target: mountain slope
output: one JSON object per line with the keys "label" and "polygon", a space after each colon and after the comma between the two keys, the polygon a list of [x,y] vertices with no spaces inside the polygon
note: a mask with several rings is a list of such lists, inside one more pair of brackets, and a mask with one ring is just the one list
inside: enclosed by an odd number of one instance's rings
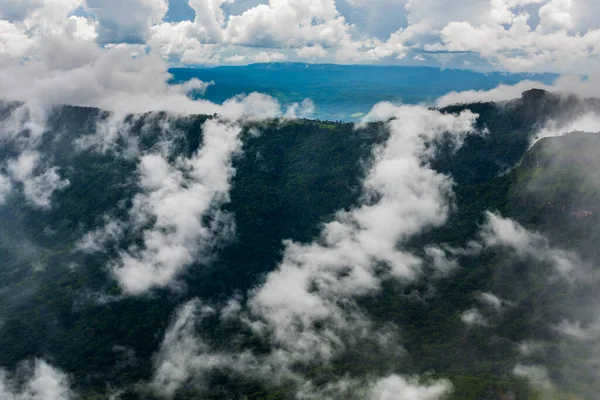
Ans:
{"label": "mountain slope", "polygon": [[[251,291],[279,264],[286,239],[309,244],[336,212],[362,204],[360,186],[373,159],[373,151],[390,137],[385,123],[372,123],[357,130],[350,124],[303,120],[247,123],[242,130],[243,150],[233,157],[232,189],[222,211],[235,217],[235,233],[216,245],[216,255],[207,260],[199,260],[180,276],[181,287],[155,290],[150,296],[120,297],[122,291],[111,273],[111,264],[124,250],[144,242],[140,232],[126,230],[120,243],[108,242],[102,252],[89,253],[78,251],[82,236],[110,220],[124,220],[140,192],[138,154],[161,152],[166,142],[173,164],[178,158],[192,156],[202,145],[204,125],[212,116],[176,117],[160,113],[124,117],[113,143],[95,142],[111,125],[111,115],[95,109],[61,107],[52,111],[43,141],[42,165],[54,166],[68,185],[54,191],[49,207],[33,207],[25,189],[11,191],[0,211],[0,279],[0,365],[10,370],[31,357],[48,359],[73,376],[78,393],[103,396],[107,386],[125,389],[125,396],[138,397],[135,384],[152,378],[155,356],[180,304],[195,297],[212,306],[224,306],[233,297],[243,303]],[[303,371],[322,385],[345,376],[367,376],[373,372],[419,374],[430,372],[453,378],[456,399],[500,396],[504,390],[518,393],[519,398],[532,398],[510,373],[519,357],[517,343],[533,338],[554,343],[557,339],[538,327],[542,323],[559,324],[574,303],[586,301],[588,293],[573,297],[570,303],[552,301],[552,293],[566,290],[560,285],[542,285],[539,276],[525,275],[519,287],[507,287],[515,276],[506,272],[506,253],[496,248],[474,255],[465,253],[454,257],[461,266],[442,279],[433,273],[433,265],[425,264],[426,276],[413,283],[386,280],[380,294],[361,296],[358,303],[380,329],[390,324],[400,327],[404,352],[379,353],[366,345],[348,349],[327,368]],[[428,246],[464,248],[475,239],[488,211],[498,212],[533,230],[540,230],[554,242],[581,253],[583,258],[597,261],[596,235],[587,236],[596,221],[598,203],[595,167],[599,146],[595,136],[583,134],[543,139],[528,151],[536,131],[550,119],[582,114],[598,105],[534,90],[507,104],[483,103],[448,107],[441,112],[454,114],[467,109],[479,115],[477,125],[483,133],[467,137],[458,151],[448,139],[436,144],[432,168],[452,177],[455,206],[446,224],[417,234],[407,245],[426,260]],[[296,389],[285,384],[238,381],[219,369],[210,376],[204,390],[215,398],[289,398]],[[215,315],[206,317],[199,329],[212,348],[268,352],[268,343],[255,339],[241,323],[223,322]],[[479,293],[492,290],[519,304],[498,315],[493,325],[467,330],[460,315],[476,304]],[[6,174],[11,164],[22,151],[22,143],[6,145],[0,153]],[[558,372],[555,377],[571,391],[580,381]],[[199,388],[190,384],[177,393],[182,398],[196,398]],[[563,357],[548,364],[564,370]]]}

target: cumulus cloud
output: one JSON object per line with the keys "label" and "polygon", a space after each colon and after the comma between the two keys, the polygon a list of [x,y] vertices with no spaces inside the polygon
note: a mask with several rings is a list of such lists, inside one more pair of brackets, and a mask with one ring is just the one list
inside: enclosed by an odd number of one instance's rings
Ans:
{"label": "cumulus cloud", "polygon": [[4,370],[0,368],[0,398],[8,400],[68,400],[74,398],[74,394],[70,389],[68,376],[61,371],[56,369],[41,359],[33,362],[24,364],[15,374],[9,374]]}
{"label": "cumulus cloud", "polygon": [[[501,1],[489,2],[479,17],[469,13],[470,18],[448,22],[440,31],[440,39],[425,46],[426,49],[477,53],[497,67],[511,71],[528,71],[556,67],[565,72],[572,72],[587,68],[587,72],[593,72],[591,60],[597,56],[599,49],[595,44],[600,32],[597,25],[592,29],[579,30],[583,24],[575,18],[575,2],[558,0],[543,1],[529,0],[516,3]],[[531,5],[536,7],[540,22],[534,30],[529,24],[530,14],[520,11],[517,6]],[[591,2],[583,1],[582,8],[591,7]],[[582,61],[587,65],[581,66]]]}
{"label": "cumulus cloud", "polygon": [[317,43],[330,47],[344,41],[349,41],[348,25],[343,17],[339,13],[333,0],[320,0],[308,2],[296,0],[272,0],[267,4],[260,4],[239,15],[230,16],[227,28],[227,36],[232,43],[268,47],[297,47],[309,43]]}
{"label": "cumulus cloud", "polygon": [[[130,1],[124,4],[113,1],[84,0],[30,0],[17,2],[12,0],[0,6],[1,30],[4,34],[0,51],[12,55],[23,55],[40,44],[40,39],[58,33],[94,40],[101,44],[150,44],[163,56],[182,63],[203,64],[218,64],[231,57],[231,50],[242,47],[252,54],[250,58],[266,59],[260,55],[266,47],[274,54],[294,53],[299,60],[314,60],[374,62],[403,58],[410,54],[417,59],[422,51],[434,53],[430,60],[440,56],[459,57],[463,53],[477,54],[481,60],[494,68],[511,71],[527,71],[552,70],[569,73],[593,72],[599,48],[596,44],[600,30],[597,21],[589,16],[599,9],[594,0],[567,1],[563,0],[530,0],[510,1],[468,0],[458,4],[446,0],[406,1],[401,2],[385,1],[379,13],[366,6],[363,0],[334,1],[330,0],[272,0],[244,7],[230,7],[231,0],[189,0],[189,6],[195,13],[194,19],[175,22],[163,21],[169,4],[166,0]],[[73,10],[83,6],[88,16],[72,15]],[[439,8],[447,11],[439,14]]]}
{"label": "cumulus cloud", "polygon": [[145,43],[150,31],[151,27],[161,21],[165,15],[168,9],[168,0],[131,0],[124,2],[117,0],[86,0],[86,10],[95,16],[98,23],[98,33],[97,40],[101,43]]}

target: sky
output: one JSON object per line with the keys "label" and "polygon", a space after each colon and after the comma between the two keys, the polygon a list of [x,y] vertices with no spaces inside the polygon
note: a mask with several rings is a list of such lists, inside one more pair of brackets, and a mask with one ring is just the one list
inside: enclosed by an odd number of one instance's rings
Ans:
{"label": "sky", "polygon": [[600,11],[600,3],[596,0],[404,0],[105,0],[3,0],[0,5],[0,66],[12,59],[27,60],[38,57],[42,46],[49,52],[48,37],[56,37],[81,42],[93,42],[101,49],[122,47],[155,52],[171,65],[240,65],[258,62],[294,61],[319,63],[420,65],[515,72],[554,72],[566,74],[588,74],[597,69],[600,50],[600,22],[596,17]]}

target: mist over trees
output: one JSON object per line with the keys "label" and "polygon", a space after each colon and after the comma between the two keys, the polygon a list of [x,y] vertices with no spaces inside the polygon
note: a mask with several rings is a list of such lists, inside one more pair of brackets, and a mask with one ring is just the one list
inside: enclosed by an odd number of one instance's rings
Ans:
{"label": "mist over trees", "polygon": [[[58,398],[94,398],[117,394],[125,398],[275,398],[306,397],[385,398],[385,393],[416,393],[423,398],[493,398],[510,393],[520,399],[577,394],[593,398],[596,389],[593,362],[597,297],[594,292],[599,195],[595,167],[600,142],[594,134],[577,133],[535,141],[539,131],[557,121],[573,121],[599,108],[597,102],[532,90],[512,102],[456,105],[438,111],[417,107],[382,106],[371,113],[381,121],[358,125],[318,121],[274,119],[232,125],[213,116],[178,116],[158,112],[121,117],[93,108],[57,107],[49,114],[41,144],[33,151],[14,141],[3,147],[1,230],[2,276],[0,358],[7,393],[27,393],[40,380],[54,383]],[[148,286],[131,286],[122,269],[147,277]],[[3,104],[3,126],[7,127],[20,104]],[[209,146],[224,149],[222,159],[205,150]],[[210,129],[217,129],[218,142],[210,142]],[[206,194],[206,206],[196,202]]]}

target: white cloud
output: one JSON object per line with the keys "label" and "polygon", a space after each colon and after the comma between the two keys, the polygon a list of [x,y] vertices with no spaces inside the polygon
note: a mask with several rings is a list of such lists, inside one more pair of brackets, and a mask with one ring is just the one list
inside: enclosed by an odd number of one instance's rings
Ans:
{"label": "white cloud", "polygon": [[144,43],[149,35],[151,27],[161,21],[165,15],[168,9],[168,0],[129,0],[124,2],[119,0],[86,0],[86,10],[94,15],[98,22],[98,35],[97,40],[101,43]]}
{"label": "white cloud", "polygon": [[[563,72],[594,72],[600,48],[597,44],[600,30],[597,20],[591,17],[600,7],[594,0],[525,0],[521,1],[489,0],[470,0],[457,3],[445,0],[384,1],[376,12],[361,0],[334,1],[330,0],[273,0],[248,7],[230,7],[231,0],[190,0],[189,5],[195,12],[195,19],[173,23],[162,21],[169,5],[166,0],[137,0],[120,3],[114,1],[86,0],[85,5],[90,18],[70,15],[84,0],[31,0],[19,2],[12,0],[0,6],[0,15],[3,19],[0,29],[4,34],[0,40],[0,52],[15,57],[31,52],[44,37],[56,34],[113,44],[132,43],[149,44],[162,55],[183,63],[200,64],[220,64],[231,48],[246,48],[249,58],[263,51],[257,48],[271,48],[274,53],[292,49],[299,60],[360,61],[378,62],[384,59],[403,58],[410,54],[418,60],[420,51],[449,52],[473,52],[496,68],[512,71],[535,71],[551,69]],[[224,10],[237,10],[238,14],[229,14]],[[445,54],[450,57],[461,57],[455,54]],[[404,14],[392,19],[399,11]]]}
{"label": "white cloud", "polygon": [[92,253],[104,251],[107,244],[116,242],[124,235],[124,224],[120,221],[107,218],[104,226],[93,231],[86,233],[75,245],[76,250],[86,253]]}
{"label": "white cloud", "polygon": [[[421,259],[401,249],[402,243],[426,227],[444,224],[451,200],[451,179],[433,171],[427,163],[433,152],[425,144],[449,133],[458,144],[472,131],[476,116],[468,112],[458,115],[446,115],[421,107],[395,107],[388,104],[376,108],[368,119],[391,115],[395,120],[389,122],[390,137],[386,143],[374,150],[374,161],[363,184],[363,204],[347,211],[339,211],[333,220],[324,226],[319,239],[307,245],[286,241],[283,260],[276,270],[268,274],[264,283],[250,292],[245,308],[235,299],[222,310],[221,319],[239,318],[252,332],[270,343],[271,351],[264,354],[214,352],[195,332],[195,325],[201,321],[201,305],[196,301],[186,304],[167,333],[156,362],[156,374],[151,386],[158,390],[166,390],[167,397],[189,380],[200,386],[210,369],[222,369],[274,383],[286,380],[299,384],[298,398],[312,398],[315,393],[342,393],[355,386],[367,398],[388,399],[396,392],[424,399],[439,399],[450,391],[451,385],[443,380],[421,385],[416,379],[391,376],[366,386],[353,381],[342,381],[317,388],[305,377],[293,371],[293,365],[323,365],[353,343],[346,343],[344,332],[354,342],[372,341],[385,352],[403,353],[396,340],[396,330],[391,326],[386,329],[376,328],[368,318],[359,311],[354,301],[355,297],[378,291],[382,279],[413,280],[419,275]],[[157,173],[148,186],[157,187],[171,173]],[[169,167],[151,169],[170,171]]]}
{"label": "white cloud", "polygon": [[206,345],[196,336],[196,323],[205,316],[214,312],[209,308],[203,308],[198,301],[192,301],[187,303],[179,309],[173,322],[165,334],[161,347],[154,360],[156,368],[150,387],[167,398],[172,398],[176,390],[184,383],[191,378],[192,373],[199,375],[198,369],[205,369],[209,370],[220,360],[216,359],[212,360],[209,354],[205,359],[201,355],[207,351]]}
{"label": "white cloud", "polygon": [[48,22],[57,20],[62,18],[82,4],[84,0],[5,0],[0,7],[0,18],[14,22],[18,22],[38,20],[44,19]]}
{"label": "white cloud", "polygon": [[[16,162],[33,161],[42,137],[46,131],[46,119],[54,106],[64,104],[99,107],[114,112],[106,121],[101,121],[96,134],[83,137],[77,142],[81,148],[97,148],[103,151],[111,149],[116,139],[128,134],[123,119],[129,113],[142,113],[150,111],[169,111],[177,115],[186,114],[220,114],[223,119],[233,121],[241,119],[253,120],[281,116],[279,103],[270,97],[255,93],[230,99],[222,105],[217,105],[204,100],[193,100],[186,95],[192,91],[202,91],[209,85],[196,80],[180,85],[169,85],[168,65],[154,53],[139,52],[139,48],[128,46],[111,48],[100,52],[92,41],[76,42],[87,52],[85,58],[80,54],[70,61],[75,62],[64,69],[50,59],[52,51],[48,51],[47,58],[33,59],[23,63],[15,61],[5,68],[0,68],[0,90],[6,100],[24,102],[7,121],[3,122],[2,134],[8,139],[26,143],[23,154]],[[23,183],[25,193],[32,204],[41,207],[49,207],[52,193],[67,186],[68,182],[61,180],[56,168],[49,168],[45,171],[33,176],[30,172],[13,172],[13,178]],[[52,42],[52,49],[63,51],[63,43]],[[28,130],[31,135],[22,135]],[[22,170],[15,166],[14,171]]]}
{"label": "white cloud", "polygon": [[[231,179],[234,171],[231,165],[232,155],[241,150],[240,127],[215,120],[208,120],[203,127],[203,145],[191,158],[179,158],[173,166],[160,154],[149,154],[142,157],[139,166],[141,193],[134,198],[130,216],[139,226],[145,226],[149,221],[156,220],[150,227],[143,230],[144,243],[142,249],[134,248],[122,252],[113,272],[125,292],[131,294],[141,294],[154,287],[163,287],[169,284],[188,266],[194,262],[206,262],[210,257],[210,251],[220,237],[230,235],[233,228],[231,217],[218,211],[220,206],[229,200],[228,193]],[[210,221],[204,222],[207,217]]]}
{"label": "white cloud", "polygon": [[163,56],[185,64],[205,64],[210,65],[220,63],[221,59],[220,53],[222,50],[221,46],[214,43],[204,43],[209,40],[205,29],[191,21],[183,21],[179,23],[163,23],[153,26],[150,38],[148,42],[154,48]]}
{"label": "white cloud", "polygon": [[55,191],[64,189],[70,185],[69,180],[62,180],[59,174],[57,167],[48,167],[42,172],[35,173],[39,170],[40,162],[40,154],[36,152],[24,151],[17,159],[9,161],[7,167],[14,180],[23,184],[23,192],[29,203],[38,208],[49,208],[51,204],[51,197]]}
{"label": "white cloud", "polygon": [[36,152],[25,152],[20,155],[16,160],[13,160],[8,163],[8,171],[12,174],[13,178],[19,181],[24,181],[33,175],[34,171],[37,167],[39,163],[40,154]]}
{"label": "white cloud", "polygon": [[572,0],[551,0],[539,9],[540,23],[538,30],[543,31],[552,32],[550,31],[570,30],[574,28],[573,16],[571,13]]}
{"label": "white cloud", "polygon": [[287,57],[282,53],[278,52],[269,52],[261,51],[253,56],[253,61],[260,63],[265,63],[278,62],[285,61]]}
{"label": "white cloud", "polygon": [[82,4],[82,0],[38,0],[19,2],[18,6],[12,1],[0,5],[0,51],[0,68],[3,64],[25,57],[36,57],[45,50],[42,42],[56,38],[75,40],[84,40],[95,37],[93,22],[81,17],[69,15],[72,11]]}
{"label": "white cloud", "polygon": [[[459,116],[445,115],[420,107],[395,107],[389,104],[378,105],[369,115],[368,119],[392,116],[396,118],[388,124],[391,135],[387,143],[374,151],[375,160],[363,184],[364,204],[349,211],[339,211],[335,219],[324,226],[319,240],[309,244],[287,242],[283,260],[278,269],[268,275],[265,283],[253,293],[250,302],[251,310],[264,322],[267,332],[271,332],[273,341],[294,356],[304,360],[328,359],[340,339],[336,335],[336,330],[364,323],[363,317],[347,309],[353,297],[370,293],[379,289],[381,277],[376,273],[376,269],[387,266],[387,276],[409,281],[419,275],[421,260],[397,246],[426,227],[439,225],[445,222],[451,195],[451,180],[433,171],[426,162],[432,151],[426,149],[425,143],[447,132],[451,133],[457,142],[473,129],[474,115],[468,112]],[[315,323],[324,324],[326,333],[315,331],[313,327]]]}
{"label": "white cloud", "polygon": [[564,95],[575,95],[582,98],[600,96],[600,75],[593,74],[585,78],[579,76],[565,75],[558,78],[553,84],[549,85],[540,82],[527,80],[519,82],[513,85],[506,85],[502,84],[495,88],[488,90],[470,90],[459,92],[451,92],[437,99],[435,104],[439,107],[444,107],[453,104],[480,102],[502,102],[521,97],[522,93],[531,89],[540,89]]}
{"label": "white cloud", "polygon": [[[211,261],[214,248],[233,235],[235,225],[231,216],[220,211],[220,207],[229,201],[229,190],[234,171],[231,164],[233,156],[241,150],[241,120],[257,121],[266,118],[278,117],[282,115],[279,103],[270,97],[256,93],[245,96],[239,96],[226,101],[220,106],[206,102],[196,103],[186,98],[182,101],[193,107],[207,106],[220,116],[204,122],[201,148],[190,158],[170,154],[170,141],[173,135],[169,128],[169,119],[158,121],[164,134],[162,146],[157,146],[158,151],[142,154],[139,163],[139,185],[142,191],[134,197],[132,207],[129,211],[129,223],[118,221],[86,234],[77,245],[81,251],[101,251],[106,241],[118,239],[124,225],[139,231],[143,238],[141,247],[134,246],[120,251],[119,257],[112,265],[113,274],[126,294],[139,295],[152,289],[169,286],[193,263],[205,264]],[[78,141],[80,148],[92,148],[102,151],[108,151],[119,137],[130,138],[131,123],[124,123],[122,116],[116,115],[101,123],[102,128],[95,134]],[[132,154],[137,157],[136,144],[132,143]],[[191,88],[187,85],[183,89],[187,91]],[[303,108],[307,108],[311,103],[307,102]],[[175,160],[169,162],[172,155]]]}
{"label": "white cloud", "polygon": [[68,400],[75,397],[69,386],[69,380],[66,374],[56,369],[42,360],[35,360],[32,364],[23,366],[24,376],[17,375],[11,376],[4,370],[0,368],[0,398],[7,400]]}
{"label": "white cloud", "polygon": [[435,103],[439,107],[445,107],[454,104],[465,104],[477,102],[502,102],[521,97],[522,92],[532,89],[539,89],[552,90],[554,87],[538,82],[526,80],[513,85],[502,85],[490,90],[471,90],[459,92],[451,92],[438,98]]}
{"label": "white cloud", "polygon": [[[297,0],[274,0],[266,4],[259,4],[247,9],[239,15],[225,15],[222,6],[230,1],[216,0],[192,0],[189,5],[197,12],[194,21],[184,21],[177,23],[162,23],[154,26],[149,42],[160,48],[161,53],[186,63],[210,64],[223,62],[220,53],[227,48],[242,47],[252,54],[248,56],[258,62],[284,61],[285,54],[278,50],[295,49],[300,57],[317,58],[327,54],[336,59],[360,59],[362,55],[356,50],[362,47],[362,41],[355,41],[350,33],[351,27],[337,9],[334,0],[313,0],[309,2]],[[273,48],[269,52],[258,48]]]}
{"label": "white cloud", "polygon": [[446,276],[450,274],[454,271],[459,268],[458,260],[449,258],[447,252],[443,249],[439,247],[433,246],[427,246],[425,249],[425,255],[430,261],[438,276],[442,277]]}
{"label": "white cloud", "polygon": [[[600,29],[585,30],[581,34],[576,28],[580,28],[571,17],[570,1],[552,0],[550,1],[505,2],[497,1],[492,3],[487,20],[481,21],[476,18],[451,21],[440,30],[440,41],[425,46],[426,49],[439,50],[476,52],[499,68],[511,71],[532,71],[551,68],[556,68],[564,72],[594,72],[592,60],[597,57],[600,51],[597,41],[600,36]],[[527,23],[530,17],[527,13],[517,11],[517,6],[529,3],[546,3],[538,9],[540,23],[536,30]]]}
{"label": "white cloud", "polygon": [[195,23],[203,28],[206,32],[208,39],[214,41],[222,41],[225,33],[223,31],[223,25],[225,21],[225,14],[222,8],[223,3],[233,3],[235,0],[190,0],[189,5],[196,12]]}
{"label": "white cloud", "polygon": [[333,0],[270,0],[268,4],[261,4],[244,12],[240,15],[230,16],[227,27],[228,40],[232,43],[268,47],[300,47],[309,43],[317,43],[329,47],[337,45],[341,42],[350,40],[346,21],[339,13]]}
{"label": "white cloud", "polygon": [[311,46],[306,46],[299,49],[296,52],[297,55],[302,58],[312,60],[314,59],[325,58],[328,54],[326,50],[320,45],[315,45]]}
{"label": "white cloud", "polygon": [[596,133],[600,132],[600,113],[593,111],[583,113],[582,115],[575,115],[568,119],[550,119],[541,129],[536,132],[534,142],[546,137],[554,137],[561,136],[576,131]]}
{"label": "white cloud", "polygon": [[[185,96],[190,89],[190,85],[168,85],[170,77],[167,71],[168,66],[157,55],[141,53],[132,58],[132,49],[126,47],[107,50],[92,56],[93,61],[64,71],[51,69],[48,64],[40,61],[32,61],[23,65],[15,64],[0,70],[0,85],[5,99],[26,102],[29,108],[49,109],[53,105],[65,104],[97,107],[110,111],[117,111],[122,114],[164,110],[180,114],[197,113],[212,114],[219,111],[219,107],[204,100],[195,101]],[[94,44],[90,44],[90,52],[95,52]]]}
{"label": "white cloud", "polygon": [[493,213],[487,212],[487,223],[481,228],[480,237],[483,245],[490,247],[503,247],[511,249],[517,257],[530,258],[542,262],[547,262],[563,277],[568,280],[579,279],[583,277],[585,273],[582,262],[576,254],[552,247],[546,238],[538,233],[529,231],[511,219],[507,219]]}
{"label": "white cloud", "polygon": [[54,192],[60,190],[67,188],[70,184],[69,180],[62,180],[58,172],[58,167],[51,167],[39,175],[31,177],[23,182],[25,196],[28,201],[35,206],[41,208],[49,208],[51,204],[51,199]]}
{"label": "white cloud", "polygon": [[234,56],[227,57],[223,59],[223,62],[227,64],[241,64],[245,62],[246,62],[246,56],[240,55],[232,55]]}
{"label": "white cloud", "polygon": [[[200,393],[210,390],[208,380],[212,373],[218,371],[248,379],[254,379],[273,385],[285,385],[290,389],[295,388],[295,398],[300,399],[327,398],[361,398],[377,400],[404,398],[427,400],[442,400],[453,391],[450,381],[441,379],[422,382],[416,377],[405,377],[398,375],[392,375],[372,380],[344,378],[317,385],[301,373],[290,369],[289,360],[283,351],[275,351],[269,354],[254,354],[249,351],[236,352],[233,348],[229,351],[215,351],[200,335],[201,325],[204,318],[215,314],[215,310],[202,304],[197,298],[184,304],[178,309],[174,318],[166,332],[159,350],[154,357],[154,371],[153,376],[147,387],[154,393],[168,399],[172,398],[178,389],[184,386],[193,387]],[[235,308],[235,316],[242,310],[238,302],[234,302],[227,305],[224,310]]]}
{"label": "white cloud", "polygon": [[181,306],[177,312],[173,321],[166,332],[159,350],[154,357],[154,374],[148,386],[151,391],[169,399],[173,398],[176,391],[185,384],[192,384],[201,393],[206,390],[206,380],[211,372],[215,370],[225,370],[231,373],[247,377],[258,377],[264,379],[272,384],[276,383],[281,375],[287,373],[268,362],[261,360],[249,352],[236,353],[214,352],[197,332],[197,327],[205,317],[211,315],[215,312],[212,308],[205,306],[198,300],[194,299]]}
{"label": "white cloud", "polygon": [[298,117],[303,118],[309,117],[311,115],[315,112],[316,107],[313,101],[309,99],[305,99],[302,103],[294,103],[288,107],[284,116],[286,118],[291,118],[293,119]]}
{"label": "white cloud", "polygon": [[0,10],[0,19],[7,20],[18,21],[22,20],[34,10],[40,6],[41,0],[5,0],[3,6]]}

